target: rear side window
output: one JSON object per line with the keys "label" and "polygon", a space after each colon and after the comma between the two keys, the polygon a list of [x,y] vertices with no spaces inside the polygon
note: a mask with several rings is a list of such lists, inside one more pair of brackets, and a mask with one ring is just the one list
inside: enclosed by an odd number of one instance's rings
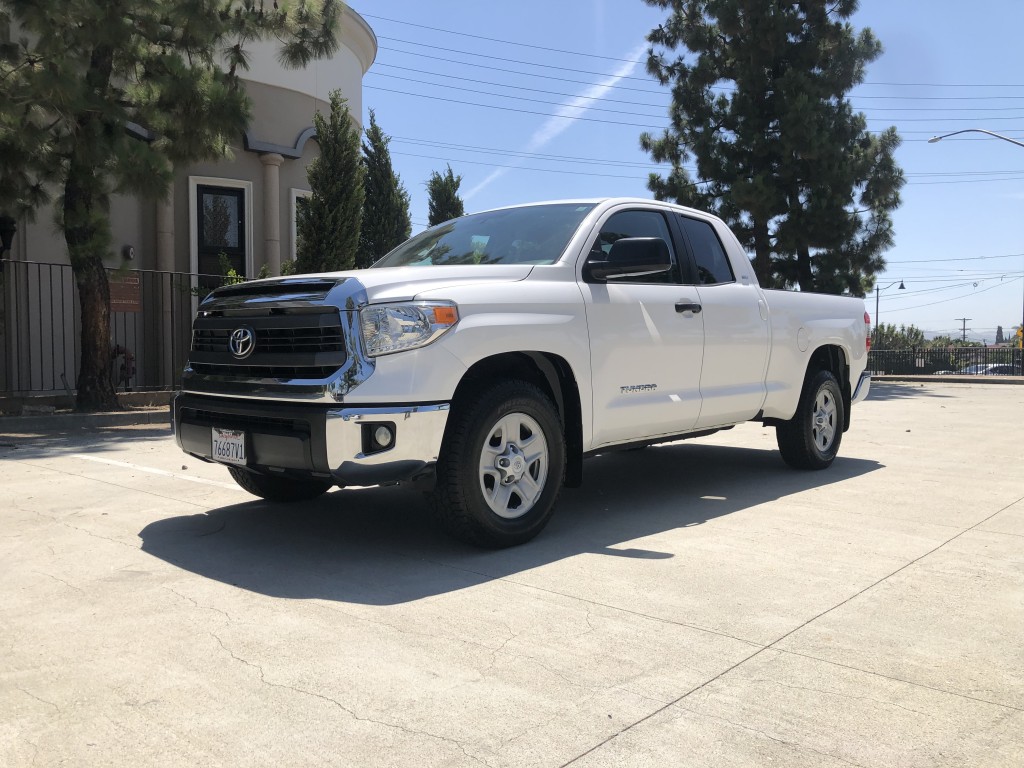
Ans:
{"label": "rear side window", "polygon": [[698,283],[703,284],[717,284],[734,282],[735,278],[725,251],[712,225],[704,221],[681,216],[679,220],[692,248],[698,272]]}

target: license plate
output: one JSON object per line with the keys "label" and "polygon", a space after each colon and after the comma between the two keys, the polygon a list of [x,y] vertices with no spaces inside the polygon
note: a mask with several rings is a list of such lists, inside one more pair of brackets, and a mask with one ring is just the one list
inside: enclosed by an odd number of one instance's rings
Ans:
{"label": "license plate", "polygon": [[245,438],[245,432],[238,430],[228,430],[212,428],[212,458],[217,461],[239,465],[247,464]]}

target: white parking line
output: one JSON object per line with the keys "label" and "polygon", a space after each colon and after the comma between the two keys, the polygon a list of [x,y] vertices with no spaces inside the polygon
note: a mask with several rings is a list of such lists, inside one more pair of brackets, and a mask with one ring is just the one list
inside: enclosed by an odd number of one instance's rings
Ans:
{"label": "white parking line", "polygon": [[233,483],[222,482],[203,478],[195,477],[156,468],[147,467],[128,462],[74,453],[73,458],[126,468],[157,475],[228,489],[242,491],[240,487]]}

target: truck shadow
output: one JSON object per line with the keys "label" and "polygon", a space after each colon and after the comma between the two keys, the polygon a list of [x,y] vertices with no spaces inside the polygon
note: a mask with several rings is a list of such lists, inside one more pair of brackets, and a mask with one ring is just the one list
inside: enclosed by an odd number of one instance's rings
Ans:
{"label": "truck shadow", "polygon": [[951,394],[935,392],[932,388],[924,383],[916,382],[880,382],[876,380],[872,382],[867,400],[884,401],[901,400],[924,397],[935,398],[954,398]]}
{"label": "truck shadow", "polygon": [[415,491],[398,488],[339,490],[305,505],[275,505],[257,500],[224,507],[201,514],[164,519],[146,526],[140,533],[142,550],[171,564],[204,577],[270,596],[297,599],[311,598],[371,605],[397,604],[456,591],[584,553],[643,559],[670,559],[674,553],[616,547],[623,542],[691,526],[799,492],[863,475],[882,466],[872,461],[840,457],[827,472],[798,472],[787,469],[775,451],[678,443],[637,452],[604,455],[585,461],[584,487],[564,490],[553,520],[537,539],[523,546],[499,551],[478,550],[451,539],[433,523],[425,498]]}

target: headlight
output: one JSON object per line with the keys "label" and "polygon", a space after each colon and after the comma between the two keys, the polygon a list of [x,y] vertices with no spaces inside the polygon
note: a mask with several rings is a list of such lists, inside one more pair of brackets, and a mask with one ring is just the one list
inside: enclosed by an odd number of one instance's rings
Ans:
{"label": "headlight", "polygon": [[360,317],[363,338],[368,356],[373,357],[394,353],[424,346],[432,342],[458,322],[457,306],[449,302],[413,302],[400,304],[368,306],[361,310]]}

